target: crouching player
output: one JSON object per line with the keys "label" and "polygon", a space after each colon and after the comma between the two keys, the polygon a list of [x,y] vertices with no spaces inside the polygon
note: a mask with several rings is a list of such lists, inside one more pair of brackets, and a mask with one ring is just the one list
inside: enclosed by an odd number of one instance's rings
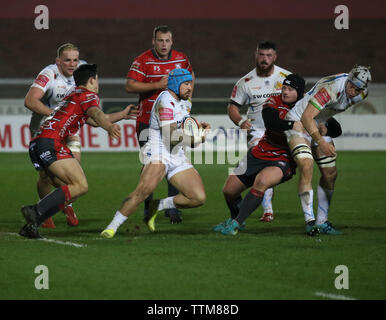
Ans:
{"label": "crouching player", "polygon": [[[134,213],[139,204],[143,202],[155,189],[165,176],[179,190],[179,194],[159,200],[152,200],[149,209],[149,218],[146,222],[149,229],[152,233],[155,229],[154,221],[159,211],[174,208],[193,208],[203,205],[206,199],[204,187],[201,177],[186,157],[184,145],[191,145],[194,139],[190,137],[184,137],[181,126],[184,120],[190,113],[190,104],[188,100],[192,90],[192,75],[187,69],[173,69],[169,74],[167,90],[163,91],[155,101],[151,111],[149,131],[149,140],[142,149],[144,167],[137,187],[123,202],[110,224],[102,231],[101,236],[107,238],[112,238],[121,224],[127,220],[128,216]],[[201,127],[206,131],[211,127],[208,123],[202,122]],[[201,143],[205,141],[205,135],[198,137],[199,140],[194,143]]]}
{"label": "crouching player", "polygon": [[66,144],[66,138],[76,133],[86,123],[96,127],[100,126],[107,131],[112,138],[120,138],[120,126],[113,123],[122,119],[135,119],[138,112],[134,105],[130,105],[122,111],[107,115],[100,109],[98,93],[99,87],[96,65],[84,64],[74,71],[75,88],[52,113],[41,126],[37,135],[30,143],[29,148],[30,157],[36,170],[44,170],[56,189],[40,200],[37,204],[23,207],[21,211],[27,222],[20,231],[21,236],[32,238],[41,238],[38,229],[42,222],[51,217],[77,198],[85,194],[88,190],[87,180],[79,162],[75,159],[71,151]]}
{"label": "crouching player", "polygon": [[[299,130],[302,128],[300,121],[292,121],[284,120],[285,116],[298,100],[304,96],[305,81],[300,75],[294,74],[290,74],[284,79],[282,88],[281,95],[269,98],[263,106],[262,114],[266,129],[264,136],[262,137],[257,146],[250,149],[232,175],[228,176],[223,189],[225,199],[232,217],[212,228],[225,235],[236,235],[238,231],[244,228],[245,222],[249,215],[259,207],[263,201],[264,193],[267,189],[286,181],[290,179],[295,172],[296,165],[292,160],[284,131],[293,128]],[[242,192],[248,188],[251,188],[243,200],[240,202]]]}

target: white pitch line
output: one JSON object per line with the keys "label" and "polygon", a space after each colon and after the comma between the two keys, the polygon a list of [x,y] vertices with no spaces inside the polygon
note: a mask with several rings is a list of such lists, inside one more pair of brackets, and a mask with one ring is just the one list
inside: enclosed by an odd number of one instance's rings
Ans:
{"label": "white pitch line", "polygon": [[358,299],[341,295],[332,294],[320,292],[315,292],[315,295],[318,296],[332,299],[337,300],[358,300]]}
{"label": "white pitch line", "polygon": [[[67,241],[63,241],[59,240],[44,238],[40,238],[36,240],[38,240],[58,244],[70,246],[77,247],[87,247],[87,245],[85,244],[80,244]],[[19,234],[15,233],[3,233],[1,234],[9,235],[13,235],[20,236]]]}

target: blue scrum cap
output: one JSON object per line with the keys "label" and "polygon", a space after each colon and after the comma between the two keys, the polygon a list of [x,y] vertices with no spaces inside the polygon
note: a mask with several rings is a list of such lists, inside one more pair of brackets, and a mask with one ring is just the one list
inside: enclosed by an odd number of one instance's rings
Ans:
{"label": "blue scrum cap", "polygon": [[193,79],[191,74],[187,69],[179,68],[178,68],[171,70],[168,76],[168,89],[172,90],[176,95],[179,95],[180,86],[183,82],[192,81]]}

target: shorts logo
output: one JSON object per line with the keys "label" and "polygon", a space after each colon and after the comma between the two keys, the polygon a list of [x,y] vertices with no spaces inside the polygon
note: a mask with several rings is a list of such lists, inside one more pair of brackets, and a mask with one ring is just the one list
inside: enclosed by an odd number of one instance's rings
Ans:
{"label": "shorts logo", "polygon": [[51,152],[49,151],[47,151],[43,153],[39,156],[42,160],[48,160],[46,159],[51,157]]}
{"label": "shorts logo", "polygon": [[320,105],[321,106],[323,107],[325,105],[332,99],[325,88],[323,88],[317,92],[314,97]]}
{"label": "shorts logo", "polygon": [[174,119],[173,113],[173,109],[165,108],[160,108],[159,111],[159,116],[161,121],[169,121]]}
{"label": "shorts logo", "polygon": [[49,78],[46,76],[42,74],[40,75],[35,79],[34,83],[44,88],[47,84],[49,82]]}

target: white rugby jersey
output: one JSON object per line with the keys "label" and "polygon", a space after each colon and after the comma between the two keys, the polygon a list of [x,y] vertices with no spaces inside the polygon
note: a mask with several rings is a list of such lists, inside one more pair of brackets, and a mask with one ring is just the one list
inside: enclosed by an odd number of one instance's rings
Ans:
{"label": "white rugby jersey", "polygon": [[[177,100],[172,96],[168,90],[164,90],[157,98],[153,105],[150,117],[149,128],[149,139],[147,144],[151,145],[152,152],[165,152],[169,153],[165,147],[162,139],[160,127],[177,122],[177,129],[181,128],[182,123],[185,118],[189,116],[192,105],[191,100]],[[179,146],[173,149],[173,154],[184,155],[184,150],[183,146]]]}
{"label": "white rugby jersey", "polygon": [[287,76],[291,72],[275,65],[274,66],[274,71],[272,75],[268,77],[262,77],[258,76],[255,68],[239,80],[234,87],[230,99],[240,106],[248,106],[247,118],[251,120],[253,129],[263,129],[265,128],[262,116],[262,108],[264,103],[269,97],[279,95],[281,94],[282,83]]}
{"label": "white rugby jersey", "polygon": [[308,104],[311,104],[321,112],[315,117],[316,123],[323,123],[336,114],[345,111],[351,106],[365,99],[368,94],[368,90],[366,89],[360,94],[351,99],[348,98],[345,91],[345,87],[348,75],[347,73],[343,73],[325,77],[321,79],[315,84],[311,90],[307,92],[305,96],[300,100],[296,104],[288,113],[286,118],[290,120],[298,121],[301,119],[302,115]]}
{"label": "white rugby jersey", "polygon": [[[58,106],[58,105],[67,94],[70,93],[75,86],[75,82],[73,76],[67,77],[60,73],[56,64],[51,64],[43,69],[38,75],[31,86],[43,90],[44,94],[43,98],[41,100],[48,108],[53,109]],[[30,124],[30,129],[33,135],[37,131],[44,120],[45,120],[46,116],[33,112]]]}

